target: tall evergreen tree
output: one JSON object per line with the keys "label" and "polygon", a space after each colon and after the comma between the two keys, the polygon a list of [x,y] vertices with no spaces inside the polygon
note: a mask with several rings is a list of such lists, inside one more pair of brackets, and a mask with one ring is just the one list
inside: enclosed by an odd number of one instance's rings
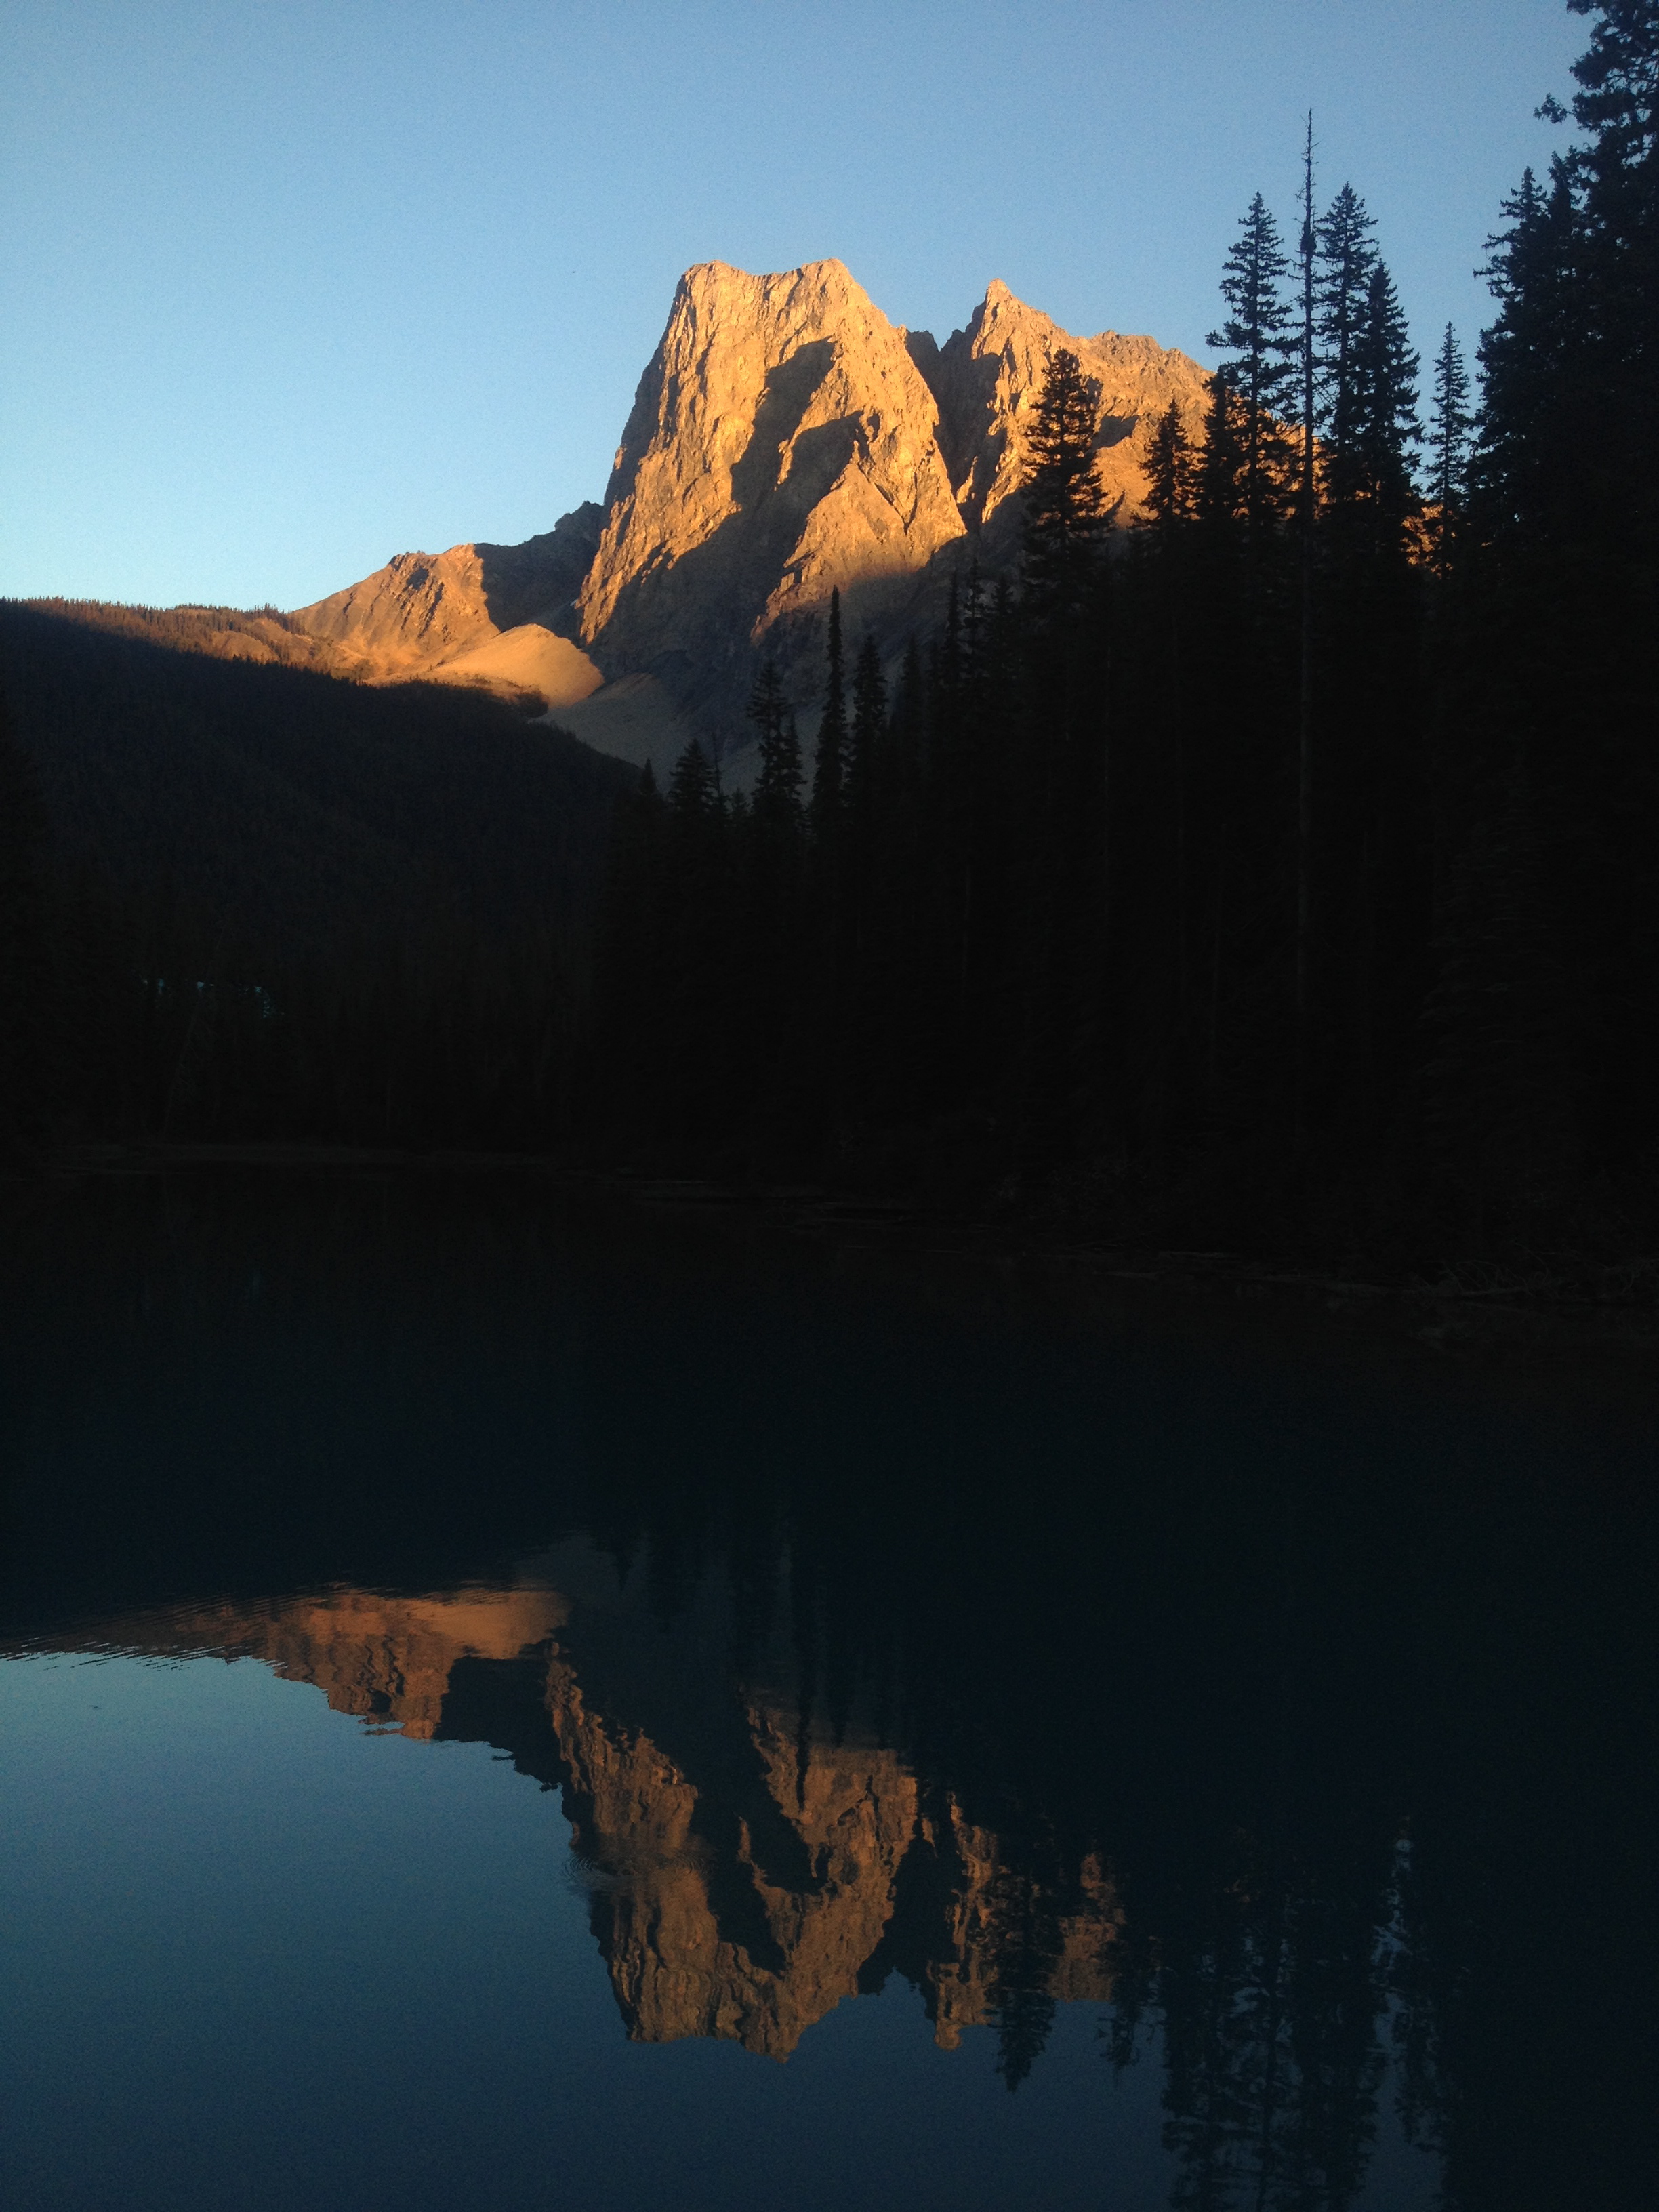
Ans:
{"label": "tall evergreen tree", "polygon": [[793,830],[800,825],[803,774],[800,747],[793,716],[775,662],[768,658],[758,672],[745,713],[756,732],[759,764],[753,803],[756,819],[774,828]]}
{"label": "tall evergreen tree", "polygon": [[1316,512],[1316,419],[1319,362],[1316,274],[1317,241],[1314,190],[1312,112],[1306,121],[1301,233],[1300,429],[1297,500],[1299,582],[1299,658],[1297,769],[1296,962],[1297,1067],[1294,1111],[1298,1145],[1305,1131],[1310,1052],[1313,849],[1315,667],[1315,569]]}
{"label": "tall evergreen tree", "polygon": [[1379,260],[1372,270],[1367,289],[1364,323],[1357,349],[1358,407],[1353,443],[1358,487],[1370,512],[1372,549],[1389,556],[1399,551],[1407,520],[1416,506],[1413,453],[1423,437],[1418,408],[1419,356],[1410,346],[1408,327],[1388,268]]}
{"label": "tall evergreen tree", "polygon": [[1285,513],[1290,479],[1290,453],[1283,423],[1295,410],[1297,337],[1281,287],[1289,269],[1274,219],[1259,191],[1239,223],[1240,233],[1224,265],[1221,291],[1230,313],[1206,343],[1232,354],[1217,372],[1240,403],[1243,520],[1248,540],[1255,546],[1278,524]]}
{"label": "tall evergreen tree", "polygon": [[848,732],[845,691],[840,592],[837,586],[831,592],[827,642],[827,674],[825,702],[819,728],[811,793],[811,816],[814,834],[822,846],[830,846],[840,830],[846,800]]}
{"label": "tall evergreen tree", "polygon": [[1145,526],[1153,530],[1162,548],[1170,545],[1176,530],[1195,514],[1200,463],[1176,402],[1171,401],[1155,425],[1146,465],[1147,486],[1144,503]]}
{"label": "tall evergreen tree", "polygon": [[1443,572],[1448,564],[1468,489],[1468,458],[1474,418],[1469,406],[1470,382],[1454,325],[1448,321],[1435,365],[1429,443],[1429,497],[1434,511],[1433,534],[1436,565]]}
{"label": "tall evergreen tree", "polygon": [[1338,503],[1352,496],[1353,455],[1358,433],[1361,338],[1365,327],[1370,279],[1377,258],[1372,235],[1375,227],[1361,198],[1346,183],[1318,223],[1319,276],[1320,406],[1319,419],[1324,475],[1328,495]]}
{"label": "tall evergreen tree", "polygon": [[1024,505],[1024,557],[1028,583],[1040,599],[1073,606],[1083,592],[1102,544],[1108,520],[1108,505],[1099,477],[1096,447],[1097,395],[1073,352],[1061,348],[1051,358],[1039,396],[1023,489]]}

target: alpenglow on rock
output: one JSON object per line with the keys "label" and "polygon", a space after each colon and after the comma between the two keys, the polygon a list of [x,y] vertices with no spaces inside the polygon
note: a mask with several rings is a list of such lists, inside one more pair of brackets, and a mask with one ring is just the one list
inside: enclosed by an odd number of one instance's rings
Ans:
{"label": "alpenglow on rock", "polygon": [[734,660],[746,672],[750,651],[781,618],[823,608],[838,586],[852,620],[886,609],[895,580],[909,580],[966,534],[939,442],[939,408],[897,331],[836,260],[757,277],[715,262],[694,268],[681,280],[664,337],[641,383],[607,490],[604,534],[579,599],[581,643],[608,674],[645,668],[671,681],[689,703],[720,696]]}
{"label": "alpenglow on rock", "polygon": [[939,623],[952,574],[1008,572],[1018,561],[1021,481],[1042,384],[1055,350],[1069,347],[1096,387],[1098,470],[1120,523],[1130,520],[1146,495],[1145,463],[1156,421],[1173,400],[1195,434],[1206,402],[1206,377],[1196,362],[1144,337],[1073,337],[998,282],[945,344],[890,323],[837,259],[755,276],[714,261],[694,267],[679,281],[664,334],[640,383],[602,506],[589,501],[524,544],[463,544],[438,555],[403,553],[370,577],[295,612],[204,626],[200,650],[293,661],[373,684],[416,680],[471,684],[532,705],[599,749],[665,771],[691,734],[718,739],[729,755],[747,738],[742,708],[762,658],[775,657],[810,738],[822,693],[823,617],[837,586],[854,649],[868,632],[890,661]]}

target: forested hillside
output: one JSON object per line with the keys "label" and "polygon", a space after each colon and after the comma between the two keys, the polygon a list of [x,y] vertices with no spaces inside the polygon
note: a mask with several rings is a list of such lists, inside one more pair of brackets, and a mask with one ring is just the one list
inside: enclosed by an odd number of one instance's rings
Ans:
{"label": "forested hillside", "polygon": [[6,889],[13,998],[32,1004],[5,1074],[12,1130],[38,1140],[54,1129],[112,1136],[302,1136],[362,1143],[544,1142],[567,1079],[574,994],[616,796],[629,772],[486,698],[434,686],[376,690],[298,670],[212,659],[29,609],[0,609],[5,697],[15,730],[6,761]]}

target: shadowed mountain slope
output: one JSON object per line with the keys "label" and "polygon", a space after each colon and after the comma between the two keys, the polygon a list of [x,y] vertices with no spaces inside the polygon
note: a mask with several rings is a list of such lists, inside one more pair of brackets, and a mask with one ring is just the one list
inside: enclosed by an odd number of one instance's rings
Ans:
{"label": "shadowed mountain slope", "polygon": [[555,729],[531,724],[496,700],[422,685],[380,690],[300,667],[258,664],[153,641],[139,626],[117,635],[65,614],[12,605],[0,608],[0,670],[21,742],[34,764],[62,859],[91,870],[121,898],[198,912],[210,928],[268,957],[332,949],[356,933],[377,935],[416,910],[449,902],[487,927],[566,922],[586,913],[599,879],[611,805],[629,773]]}

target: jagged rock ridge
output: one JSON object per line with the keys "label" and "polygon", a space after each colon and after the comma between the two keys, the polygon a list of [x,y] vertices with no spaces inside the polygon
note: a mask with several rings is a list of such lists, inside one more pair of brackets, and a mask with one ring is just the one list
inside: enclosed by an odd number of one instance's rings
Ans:
{"label": "jagged rock ridge", "polygon": [[425,679],[476,684],[521,701],[541,700],[559,722],[604,750],[665,769],[693,732],[736,750],[745,740],[742,707],[761,656],[775,657],[811,732],[822,684],[823,620],[832,589],[840,588],[851,635],[871,632],[888,656],[939,620],[949,574],[975,559],[993,574],[1017,560],[1020,483],[1037,396],[1054,351],[1069,346],[1097,386],[1099,474],[1122,522],[1139,508],[1153,423],[1173,400],[1195,429],[1206,400],[1206,375],[1195,362],[1143,337],[1071,337],[996,281],[965,325],[944,343],[893,325],[836,259],[758,276],[711,261],[681,278],[662,338],[640,383],[602,506],[589,501],[524,544],[461,544],[440,554],[404,553],[365,580],[288,615],[203,622],[199,650],[295,661],[374,684]]}
{"label": "jagged rock ridge", "polygon": [[604,536],[579,598],[581,641],[609,673],[650,669],[695,705],[721,698],[732,665],[746,680],[753,647],[783,618],[823,606],[838,586],[854,620],[895,578],[908,580],[964,533],[938,441],[938,406],[897,331],[837,261],[824,261],[780,276],[753,276],[716,262],[694,269],[681,281],[663,339],[641,381],[607,491]]}

